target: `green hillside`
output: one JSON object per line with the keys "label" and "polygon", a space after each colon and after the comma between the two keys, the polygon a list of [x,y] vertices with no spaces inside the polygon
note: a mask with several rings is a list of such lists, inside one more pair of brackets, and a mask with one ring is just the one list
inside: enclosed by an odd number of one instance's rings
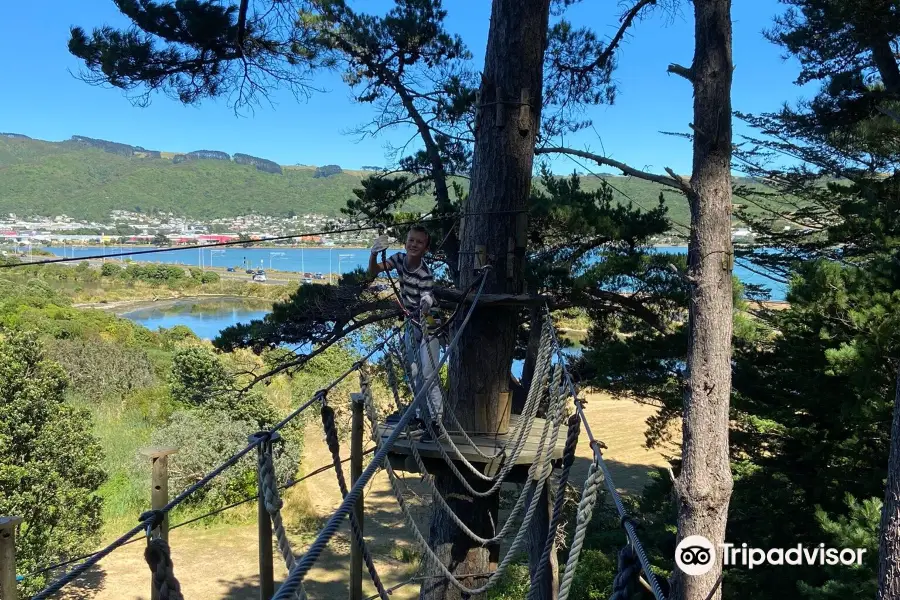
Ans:
{"label": "green hillside", "polygon": [[[283,174],[262,172],[252,165],[237,164],[233,161],[208,159],[175,162],[170,152],[156,158],[144,151],[128,156],[71,141],[51,142],[0,135],[0,214],[47,216],[65,214],[75,218],[106,221],[111,210],[159,210],[200,219],[221,218],[253,213],[277,216],[314,213],[337,215],[368,172],[348,171],[326,177],[315,177],[315,167],[283,167]],[[618,200],[646,208],[656,207],[660,186],[631,178],[610,176],[606,179],[615,187]],[[682,224],[690,221],[685,199],[673,193],[667,193],[671,219]],[[408,208],[420,210],[429,206],[430,198],[415,198]],[[596,177],[585,177],[584,186],[589,189],[600,185]]]}

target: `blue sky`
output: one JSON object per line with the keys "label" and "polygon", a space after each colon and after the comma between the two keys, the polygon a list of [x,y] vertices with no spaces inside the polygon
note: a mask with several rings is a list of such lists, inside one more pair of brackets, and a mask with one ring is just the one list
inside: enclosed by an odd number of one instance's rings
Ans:
{"label": "blue sky", "polygon": [[[298,104],[287,91],[274,94],[275,108],[264,104],[251,115],[237,116],[224,100],[208,100],[197,106],[186,106],[157,94],[148,108],[135,108],[120,90],[90,86],[72,77],[81,65],[66,49],[70,26],[127,25],[111,0],[46,0],[42,2],[15,2],[6,7],[0,26],[0,77],[4,93],[0,94],[0,129],[58,142],[76,134],[122,142],[160,150],[182,152],[204,149],[249,153],[285,164],[338,164],[345,168],[386,164],[384,142],[406,139],[399,131],[361,141],[345,132],[369,120],[372,107],[353,103],[348,89],[335,74],[323,74],[314,83],[329,90]],[[686,131],[691,118],[692,96],[688,82],[665,72],[670,61],[689,66],[693,52],[693,5],[683,0],[679,15],[659,13],[638,23],[622,47],[615,79],[619,90],[616,105],[596,107],[587,112],[596,127],[566,141],[566,145],[598,152],[640,168],[661,171],[666,165],[681,173],[690,173],[690,145],[687,140],[663,135],[659,131]],[[734,50],[733,108],[746,112],[768,111],[812,93],[793,84],[800,66],[793,60],[782,60],[780,49],[763,39],[761,32],[782,9],[777,0],[742,0],[733,4]],[[450,30],[461,35],[473,54],[476,67],[482,66],[491,5],[490,0],[445,0]],[[589,26],[609,38],[615,33],[621,4],[612,0],[585,0],[567,15],[576,24]],[[568,159],[559,159],[552,166],[557,173],[583,169]],[[356,1],[356,5],[377,11],[390,4],[388,0]]]}

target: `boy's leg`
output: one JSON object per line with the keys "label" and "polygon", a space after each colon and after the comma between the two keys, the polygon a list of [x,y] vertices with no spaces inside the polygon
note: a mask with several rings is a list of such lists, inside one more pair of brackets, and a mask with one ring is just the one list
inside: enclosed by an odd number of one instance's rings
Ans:
{"label": "boy's leg", "polygon": [[[408,364],[411,388],[414,395],[420,388],[422,381],[422,374],[419,368],[420,359],[418,350],[419,348],[419,340],[413,327],[407,323],[403,333],[403,343],[405,356]],[[423,419],[423,409],[416,407],[416,416],[410,424],[413,435],[419,435],[425,431],[425,423]]]}
{"label": "boy's leg", "polygon": [[[422,379],[423,383],[434,373],[440,361],[440,347],[439,340],[435,337],[431,337],[425,336],[419,348],[420,360],[422,367]],[[439,376],[435,376],[434,380],[428,387],[426,400],[428,403],[431,419],[434,421],[441,421],[443,416],[443,398],[440,386]]]}

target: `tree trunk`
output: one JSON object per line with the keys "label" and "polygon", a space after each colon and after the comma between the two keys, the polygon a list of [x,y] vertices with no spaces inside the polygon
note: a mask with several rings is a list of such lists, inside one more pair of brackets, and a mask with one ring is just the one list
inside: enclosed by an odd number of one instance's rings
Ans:
{"label": "tree trunk", "polygon": [[[688,259],[688,279],[692,286],[689,313],[689,339],[683,425],[682,468],[676,486],[678,501],[678,541],[693,535],[703,535],[717,548],[724,540],[728,509],[733,485],[729,459],[728,431],[731,384],[731,348],[733,308],[731,221],[731,177],[730,172],[732,137],[731,118],[732,42],[730,0],[695,0],[695,55],[690,75],[694,91],[694,114],[693,169],[690,185],[691,230]],[[676,569],[672,600],[706,600],[721,571],[721,555],[714,567],[704,575],[688,576]],[[712,598],[721,598],[721,587]]]}
{"label": "tree trunk", "polygon": [[[494,570],[499,562],[499,544],[473,550],[470,538],[458,528],[442,509],[435,505],[430,528],[430,538],[429,543],[443,563],[468,588],[479,587],[487,580],[483,577],[463,578],[462,574],[486,575]],[[481,537],[492,537],[496,532],[494,528],[499,510],[499,493],[487,498],[474,498],[449,470],[435,474],[435,484],[442,492],[448,504],[455,514],[461,517],[469,528]],[[435,575],[435,578],[425,580],[421,586],[420,599],[435,600],[449,598],[462,598],[460,591],[454,587],[433,568],[428,575]],[[469,477],[468,482],[477,490],[486,489],[485,482]]]}
{"label": "tree trunk", "polygon": [[889,37],[885,36],[874,41],[871,47],[873,62],[878,70],[884,86],[887,91],[893,94],[900,94],[900,67],[898,67],[896,58],[891,46],[891,41]]}
{"label": "tree trunk", "polygon": [[891,434],[891,446],[888,464],[888,473],[884,503],[882,511],[879,556],[878,591],[877,600],[900,600],[900,370],[898,370]]}
{"label": "tree trunk", "polygon": [[[543,76],[543,62],[549,18],[550,0],[493,0],[476,134],[470,192],[461,226],[460,287],[468,286],[477,277],[475,269],[482,261],[491,266],[484,289],[484,293],[518,293],[523,290],[526,223],[524,210],[531,191],[535,139],[539,127]],[[516,309],[481,307],[475,311],[450,360],[450,405],[455,407],[461,426],[472,432],[506,432],[510,412],[509,379],[515,341]],[[452,557],[454,562],[446,564],[455,573],[482,573],[490,571],[492,555],[499,551],[495,548],[480,548],[444,521],[433,522],[430,542],[445,559]],[[443,494],[471,508],[457,513],[466,520],[474,518],[477,525],[488,510],[495,524],[498,517],[497,498],[473,498],[444,477],[436,481]],[[422,586],[421,600],[461,598],[456,588]],[[530,105],[523,107],[518,104],[524,100]]]}

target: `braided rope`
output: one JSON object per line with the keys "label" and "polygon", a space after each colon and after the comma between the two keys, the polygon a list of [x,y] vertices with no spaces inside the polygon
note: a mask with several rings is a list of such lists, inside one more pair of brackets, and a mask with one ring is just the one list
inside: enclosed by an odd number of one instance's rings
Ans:
{"label": "braided rope", "polygon": [[558,600],[567,600],[574,578],[576,569],[584,542],[588,525],[591,519],[598,492],[603,479],[603,474],[596,462],[592,462],[588,477],[585,482],[577,513],[577,523],[563,577],[561,579]]}
{"label": "braided rope", "polygon": [[[385,467],[388,473],[392,488],[405,519],[414,537],[425,552],[425,556],[435,564],[451,584],[464,594],[475,595],[483,593],[491,589],[500,579],[508,566],[515,558],[529,528],[537,507],[537,503],[533,502],[526,514],[513,542],[501,562],[485,584],[478,588],[467,588],[447,568],[430,547],[418,527],[413,516],[407,507],[397,483],[397,479],[388,461],[385,461]],[[543,466],[539,480],[534,484],[530,481],[527,487],[533,484],[535,488],[533,497],[540,497],[543,488],[552,471],[552,450],[555,446],[555,441],[558,435],[561,411],[557,409],[553,415],[548,415],[554,423],[552,438],[554,443],[549,446],[543,454]],[[542,456],[537,456],[536,463],[540,460]]]}
{"label": "braided rope", "polygon": [[[281,512],[283,501],[280,496],[275,478],[274,466],[271,453],[271,447],[267,444],[264,451],[259,453],[258,462],[259,485],[264,497],[264,504],[272,522],[279,550],[282,555],[287,569],[292,569],[296,561],[283,522]],[[298,600],[305,600],[307,596],[305,589],[301,584],[294,597]]]}
{"label": "braided rope", "polygon": [[565,498],[565,492],[574,458],[580,431],[580,421],[577,415],[572,414],[568,420],[568,428],[562,469],[558,484],[552,517],[548,529],[545,543],[538,568],[533,578],[527,597],[532,599],[540,587],[539,583],[543,578],[550,561],[551,554],[555,543],[556,534],[562,515]]}
{"label": "braided rope", "polygon": [[183,600],[180,585],[174,574],[169,545],[166,541],[160,538],[156,538],[149,540],[144,553],[145,559],[152,573],[152,585],[158,594],[159,600]]}
{"label": "braided rope", "polygon": [[[474,489],[462,474],[440,442],[435,445],[448,467],[470,494],[482,498],[491,496],[499,490],[508,474],[515,465],[523,449],[534,421],[533,417],[523,421],[524,429],[520,427],[520,437],[517,441],[510,455],[509,460],[504,463],[497,475],[489,478],[479,473],[482,479],[495,482],[489,490],[482,492]],[[532,390],[537,390],[535,394],[537,399],[546,388],[550,365],[548,360],[546,367],[542,370],[539,384],[537,376],[532,383]],[[448,435],[446,440],[458,455],[459,451]],[[551,453],[555,444],[555,440],[551,446]]]}
{"label": "braided rope", "polygon": [[[371,478],[387,458],[389,452],[406,426],[410,422],[424,395],[421,389],[415,396],[411,404],[396,425],[394,431],[381,443],[372,460],[354,484],[340,505],[334,512],[301,559],[290,572],[275,595],[271,600],[285,600],[292,595],[319,557],[339,527],[342,520],[349,513]],[[482,293],[487,277],[481,277],[481,282],[470,307],[448,348],[448,353],[442,358],[439,369],[449,357],[449,350],[456,346],[472,315]],[[428,379],[432,381],[438,376],[439,372],[437,369]],[[491,269],[490,264],[484,269]]]}
{"label": "braided rope", "polygon": [[[544,393],[552,357],[552,343],[549,330],[545,323],[543,336],[539,348],[536,371],[541,376],[533,378],[522,413],[517,430],[510,438],[515,439],[517,444],[523,444],[523,440],[527,440],[530,429]],[[499,457],[506,452],[509,441],[493,456],[482,452],[469,436],[456,417],[455,412],[450,412],[455,427],[480,456],[489,460]],[[466,463],[468,462],[461,454],[451,441],[451,446],[456,454]],[[449,432],[444,428],[443,423],[438,422],[440,429],[449,437]],[[513,455],[517,457],[515,445]],[[476,470],[476,475],[484,475]],[[519,454],[522,448],[517,448]],[[511,458],[511,459],[514,463],[516,458]]]}
{"label": "braided rope", "polygon": [[[546,327],[538,357],[538,376],[533,378],[525,408],[520,418],[520,424],[516,432],[512,437],[515,441],[511,452],[498,473],[493,476],[485,475],[467,460],[453,441],[449,433],[441,422],[437,421],[438,427],[445,436],[447,442],[459,461],[466,465],[473,474],[479,479],[490,482],[502,482],[514,466],[526,443],[536,415],[540,402],[544,395],[551,366],[551,353],[552,349]],[[471,445],[481,454],[478,448],[460,425],[454,414],[453,418],[458,428]],[[448,463],[452,462],[441,447],[441,454]],[[430,432],[434,434],[430,421],[426,419],[426,424]],[[507,443],[496,456],[502,455],[506,451]],[[485,497],[493,493],[493,489],[480,497]]]}
{"label": "braided rope", "polygon": [[[432,480],[425,476],[426,482],[435,500],[456,525],[475,542],[483,546],[502,540],[507,536],[525,505],[525,501],[528,495],[528,486],[524,486],[514,506],[500,531],[493,538],[483,538],[472,531],[451,508]],[[537,458],[544,454],[544,446],[551,422],[548,418],[545,422],[544,427],[537,451]],[[416,444],[411,444],[412,453],[420,470],[424,475],[428,475],[427,469],[417,449]],[[532,482],[535,478],[536,472],[540,462],[536,459],[529,468],[527,480]],[[540,493],[533,495],[528,510],[536,510],[531,507],[539,501]],[[552,410],[558,410],[558,402],[562,399],[557,396]],[[568,440],[565,448],[569,448]],[[551,454],[555,443],[550,449]],[[572,458],[574,462],[574,453]]]}
{"label": "braided rope", "polygon": [[640,573],[640,566],[638,557],[630,545],[625,545],[618,554],[618,571],[613,583],[613,594],[609,600],[629,600],[635,589]]}
{"label": "braided rope", "polygon": [[[340,448],[334,416],[334,409],[324,404],[321,409],[321,416],[326,435],[326,442],[331,453],[335,467],[335,471],[342,497],[347,497],[348,489],[341,464],[340,453]],[[370,577],[381,600],[388,600],[388,595],[378,574],[355,513],[351,511],[349,517],[352,532],[356,542],[360,549]]]}
{"label": "braided rope", "polygon": [[[594,461],[603,472],[605,484],[628,537],[629,541],[638,557],[642,570],[645,575],[656,600],[665,600],[665,595],[652,570],[650,562],[638,536],[634,525],[628,516],[601,452],[599,444],[594,437],[584,411],[584,403],[578,396],[578,390],[572,377],[565,365],[566,360],[561,348],[555,330],[553,330],[553,341],[558,360],[564,371],[566,385],[570,391],[575,405],[576,412],[582,421],[594,455]],[[549,306],[545,304],[544,309],[548,319],[550,318]],[[561,596],[559,600],[565,600]]]}
{"label": "braided rope", "polygon": [[398,383],[396,373],[394,369],[394,363],[392,354],[388,351],[385,355],[386,370],[388,383],[393,395],[394,401],[398,411],[402,412],[405,408],[399,394]]}
{"label": "braided rope", "polygon": [[[505,454],[510,443],[513,439],[517,441],[521,439],[527,440],[527,435],[522,436],[524,426],[531,422],[536,414],[541,396],[532,396],[532,392],[535,388],[533,379],[518,429],[503,446],[493,454],[484,453],[471,438],[461,425],[453,410],[445,411],[450,418],[452,427],[454,427],[454,434],[459,433],[473,450],[480,456],[489,461],[497,458]],[[467,465],[475,476],[486,481],[493,481],[495,478],[488,478],[470,463],[460,452],[451,439],[451,446],[460,461]],[[550,333],[545,322],[544,329],[544,334],[547,338],[542,338],[542,344],[551,342]],[[412,387],[411,383],[412,379],[402,360],[401,362],[408,384]],[[444,435],[450,437],[449,431],[445,427],[441,421],[437,424]],[[551,346],[545,359],[549,369],[552,348]],[[412,360],[412,351],[407,343],[407,361]],[[429,422],[428,427],[433,435],[435,433]],[[542,360],[540,347],[538,361]]]}

